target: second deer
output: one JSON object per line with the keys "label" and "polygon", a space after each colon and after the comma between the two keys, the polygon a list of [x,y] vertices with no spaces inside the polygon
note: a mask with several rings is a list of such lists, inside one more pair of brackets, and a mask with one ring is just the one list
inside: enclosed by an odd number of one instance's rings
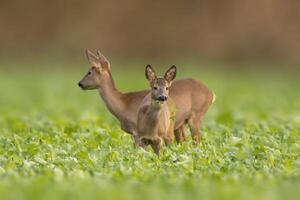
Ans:
{"label": "second deer", "polygon": [[143,100],[139,108],[137,121],[138,137],[139,145],[144,148],[148,145],[151,145],[155,153],[158,154],[161,148],[164,143],[169,144],[174,140],[174,130],[176,106],[172,99],[169,96],[169,88],[176,75],[176,67],[174,66],[167,70],[163,78],[158,78],[153,68],[149,65],[147,65],[145,70],[145,74],[150,84],[151,88],[150,92]]}

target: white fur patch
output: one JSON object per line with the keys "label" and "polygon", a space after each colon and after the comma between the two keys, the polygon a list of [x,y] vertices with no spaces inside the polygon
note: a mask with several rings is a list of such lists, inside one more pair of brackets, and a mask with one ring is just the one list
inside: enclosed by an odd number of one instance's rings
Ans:
{"label": "white fur patch", "polygon": [[216,99],[216,96],[214,92],[213,91],[213,96],[212,103],[214,103]]}

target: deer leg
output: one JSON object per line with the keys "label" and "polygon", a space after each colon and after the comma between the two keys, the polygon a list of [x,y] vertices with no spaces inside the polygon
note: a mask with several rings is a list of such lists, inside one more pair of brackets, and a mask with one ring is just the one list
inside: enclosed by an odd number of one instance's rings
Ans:
{"label": "deer leg", "polygon": [[161,150],[163,144],[163,140],[160,138],[158,137],[154,139],[153,138],[150,144],[152,148],[157,155],[159,155],[159,151]]}
{"label": "deer leg", "polygon": [[137,145],[142,148],[145,149],[146,149],[146,147],[150,144],[151,144],[152,141],[149,139],[145,138],[141,137],[143,138],[138,138],[138,144]]}
{"label": "deer leg", "polygon": [[184,142],[186,140],[185,131],[184,133],[185,129],[185,127],[186,126],[182,125],[182,129],[181,136],[183,139]]}
{"label": "deer leg", "polygon": [[134,143],[133,146],[135,148],[139,146],[140,146],[140,142],[141,142],[140,138],[138,134],[137,133],[136,135],[134,131],[132,135],[133,143]]}
{"label": "deer leg", "polygon": [[168,137],[164,137],[165,144],[168,145],[172,143],[173,142],[173,138],[166,136]]}
{"label": "deer leg", "polygon": [[138,145],[138,139],[136,135],[132,135],[133,145],[133,146],[135,149]]}
{"label": "deer leg", "polygon": [[168,135],[164,137],[165,144],[169,145],[170,144],[173,142],[174,138],[174,136]]}
{"label": "deer leg", "polygon": [[171,124],[163,137],[165,144],[169,145],[170,144],[173,142],[174,138],[174,124],[172,124],[172,126]]}
{"label": "deer leg", "polygon": [[181,142],[185,141],[184,126],[183,124],[182,126],[175,130],[174,129],[175,138],[177,142],[177,143],[181,143]]}
{"label": "deer leg", "polygon": [[201,123],[202,119],[201,117],[197,116],[192,116],[188,121],[188,125],[189,125],[192,136],[193,139],[196,144],[199,144],[201,139],[200,128]]}

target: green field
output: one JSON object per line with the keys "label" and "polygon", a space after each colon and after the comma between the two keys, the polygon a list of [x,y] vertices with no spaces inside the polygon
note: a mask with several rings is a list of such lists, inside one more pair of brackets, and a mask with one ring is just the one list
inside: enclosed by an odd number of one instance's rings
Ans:
{"label": "green field", "polygon": [[[231,73],[218,70],[194,69],[192,64],[190,68],[179,68],[178,78],[189,76],[202,80],[217,94],[217,100],[207,114],[202,127],[202,142],[200,146],[194,146],[187,131],[188,140],[181,144],[174,144],[164,149],[159,158],[150,150],[134,149],[131,137],[120,129],[118,121],[107,111],[96,91],[81,91],[77,86],[78,81],[86,71],[87,63],[74,65],[74,63],[52,64],[26,64],[20,63],[13,65],[5,65],[0,72],[0,199],[85,199],[90,198],[113,199],[265,199],[299,199],[300,192],[300,80],[295,73],[269,72],[239,72]],[[147,88],[147,82],[144,78],[143,67],[145,63],[131,67],[116,64],[112,66],[116,84],[123,92]],[[65,65],[70,67],[62,70]],[[165,68],[157,71],[163,72]]]}

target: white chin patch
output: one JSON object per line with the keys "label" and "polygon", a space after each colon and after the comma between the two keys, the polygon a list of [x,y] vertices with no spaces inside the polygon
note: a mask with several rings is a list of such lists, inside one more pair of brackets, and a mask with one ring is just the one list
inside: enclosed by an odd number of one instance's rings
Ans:
{"label": "white chin patch", "polygon": [[156,103],[159,104],[163,104],[165,102],[163,101],[156,100]]}

